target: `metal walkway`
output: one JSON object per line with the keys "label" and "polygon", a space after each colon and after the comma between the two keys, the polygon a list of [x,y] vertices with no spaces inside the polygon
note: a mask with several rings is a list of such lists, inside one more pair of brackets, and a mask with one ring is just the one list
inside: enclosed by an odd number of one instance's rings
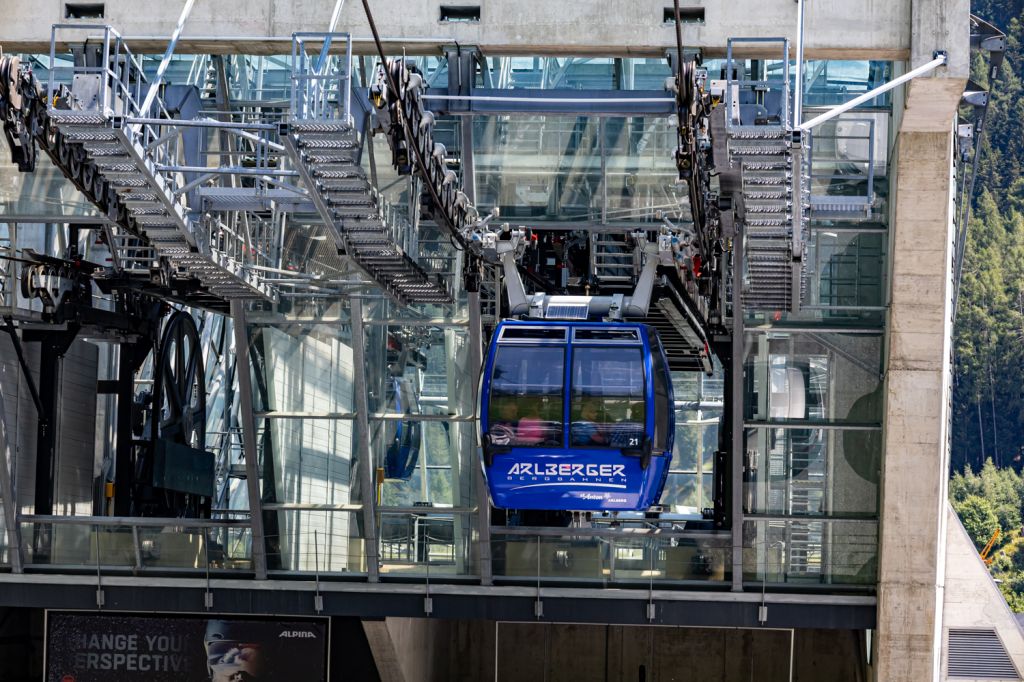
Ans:
{"label": "metal walkway", "polygon": [[[166,258],[179,276],[196,278],[212,295],[224,299],[272,299],[271,291],[258,276],[218,248],[200,223],[187,213],[184,174],[167,171],[166,167],[179,163],[181,134],[174,126],[161,123],[170,117],[157,99],[148,107],[141,97],[145,77],[138,62],[112,27],[101,25],[55,25],[52,35],[50,59],[53,64],[60,29],[86,29],[103,31],[103,47],[92,66],[88,60],[76,60],[71,79],[75,88],[64,97],[54,97],[49,100],[47,114],[62,172],[74,180],[116,194],[124,213],[121,217],[149,242],[158,256]],[[54,92],[52,71],[46,92]],[[158,114],[152,119],[144,118],[150,111]]]}
{"label": "metal walkway", "polygon": [[[452,299],[448,287],[423,269],[410,253],[413,228],[371,186],[360,165],[361,136],[351,112],[351,44],[348,34],[300,33],[293,37],[291,118],[282,128],[282,142],[308,190],[314,206],[339,248],[391,295],[402,303],[449,303]],[[327,55],[332,43],[344,44],[343,55]],[[309,55],[310,43],[323,46],[319,57]]]}

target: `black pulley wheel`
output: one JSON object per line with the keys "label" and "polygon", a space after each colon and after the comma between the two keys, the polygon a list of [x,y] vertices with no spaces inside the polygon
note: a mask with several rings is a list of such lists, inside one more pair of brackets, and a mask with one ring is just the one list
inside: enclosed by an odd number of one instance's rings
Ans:
{"label": "black pulley wheel", "polygon": [[[152,427],[150,431],[154,453],[157,439],[188,446],[197,449],[205,449],[206,399],[205,371],[199,332],[192,316],[188,312],[179,311],[172,314],[165,325],[156,354],[154,369]],[[208,513],[210,497],[167,490],[164,494],[168,507],[178,516],[195,518]]]}

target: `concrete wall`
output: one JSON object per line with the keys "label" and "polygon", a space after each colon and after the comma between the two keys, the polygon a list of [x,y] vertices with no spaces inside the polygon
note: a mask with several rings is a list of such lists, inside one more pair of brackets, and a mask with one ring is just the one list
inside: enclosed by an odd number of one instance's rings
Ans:
{"label": "concrete wall", "polygon": [[867,673],[863,633],[843,630],[796,630],[770,630],[711,628],[634,627],[553,623],[517,623],[485,621],[456,621],[390,618],[385,621],[363,621],[382,682],[427,682],[433,680],[495,680],[499,682],[573,681],[604,682],[665,682],[675,680],[712,680],[723,682],[782,682],[792,680],[799,682],[865,682]]}
{"label": "concrete wall", "polygon": [[[667,48],[675,49],[675,28],[663,21],[665,8],[673,7],[671,0],[563,0],[557,3],[546,0],[458,0],[424,0],[393,2],[370,2],[380,36],[394,45],[436,54],[436,45],[455,41],[463,45],[478,45],[491,55],[537,53],[577,55],[604,54],[662,56]],[[227,0],[223,2],[197,1],[178,51],[287,54],[292,32],[326,30],[334,3],[322,0]],[[911,0],[820,0],[806,3],[807,58],[907,59],[910,49]],[[738,0],[729,4],[707,0],[683,0],[682,8],[704,8],[704,24],[684,24],[682,37],[685,46],[706,48],[709,53],[723,53],[728,36],[795,36],[797,4],[791,0]],[[7,51],[41,51],[49,41],[48,25],[64,20],[65,0],[6,0],[0,42]],[[134,0],[105,0],[105,18],[89,21],[113,24],[124,36],[166,39],[172,32],[184,2],[149,3],[143,12]],[[337,29],[355,35],[363,52],[372,50],[369,27],[360,2],[347,2]],[[480,23],[440,23],[440,5],[481,5]],[[163,51],[159,41],[132,41],[133,50]]]}

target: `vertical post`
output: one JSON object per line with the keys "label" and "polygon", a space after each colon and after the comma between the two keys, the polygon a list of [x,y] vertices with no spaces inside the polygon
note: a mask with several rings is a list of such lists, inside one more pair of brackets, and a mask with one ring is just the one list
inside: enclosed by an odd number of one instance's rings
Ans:
{"label": "vertical post", "polygon": [[797,6],[798,22],[796,40],[795,73],[795,85],[793,101],[793,114],[792,127],[796,129],[802,122],[803,57],[804,45],[804,0],[796,0]]}
{"label": "vertical post", "polygon": [[245,458],[246,481],[249,503],[253,561],[256,578],[264,581],[267,577],[266,550],[256,437],[256,425],[254,417],[252,393],[251,358],[246,330],[244,302],[236,299],[231,301],[230,307],[236,350],[236,372],[239,388],[239,425]]}
{"label": "vertical post", "polygon": [[39,374],[39,389],[41,402],[44,411],[38,415],[34,499],[34,513],[38,515],[52,515],[58,436],[56,423],[59,411],[61,365],[63,361],[63,352],[67,347],[59,342],[43,342]]}
{"label": "vertical post", "polygon": [[473,129],[473,116],[468,116],[460,117],[461,148],[462,182],[463,190],[470,202],[476,203],[475,182],[475,173],[473,147],[474,142]]}
{"label": "vertical post", "polygon": [[[473,464],[474,476],[474,484],[476,488],[478,537],[478,554],[481,585],[492,585],[492,567],[490,537],[490,508],[489,495],[481,464],[475,460]],[[469,367],[479,370],[482,366],[482,326],[480,306],[480,294],[478,290],[468,292],[469,351],[470,355]]]}
{"label": "vertical post", "polygon": [[731,399],[730,412],[731,434],[731,495],[732,579],[732,591],[742,591],[743,573],[743,513],[744,411],[743,406],[744,390],[744,338],[742,297],[743,237],[740,232],[733,240],[733,281],[732,334],[730,360],[730,391]]}
{"label": "vertical post", "polygon": [[[316,63],[314,69],[316,73],[320,74],[328,56],[331,39],[331,34],[335,32],[345,0],[336,0],[336,1],[326,33],[325,39]],[[347,44],[351,45],[350,39]],[[347,106],[345,111],[348,112]]]}
{"label": "vertical post", "polygon": [[23,569],[21,554],[22,549],[20,533],[17,518],[15,490],[11,474],[10,463],[14,460],[8,434],[4,399],[0,394],[0,503],[2,507],[7,534],[11,567],[14,573],[21,573]]}
{"label": "vertical post", "polygon": [[141,363],[141,358],[145,357],[153,346],[153,340],[117,344],[117,370],[115,454],[113,516],[132,516],[133,483],[135,475],[133,459],[133,448],[132,417],[135,373]]}
{"label": "vertical post", "polygon": [[605,117],[598,117],[598,126],[600,161],[601,183],[602,196],[601,203],[601,224],[605,226],[608,222],[607,210],[608,206],[608,191],[607,162]]}
{"label": "vertical post", "polygon": [[805,160],[803,144],[803,131],[796,130],[791,134],[790,147],[792,170],[792,260],[790,264],[791,292],[789,304],[790,312],[799,313],[802,301],[802,264],[805,248],[803,231],[804,231],[804,164],[810,162],[809,158]]}
{"label": "vertical post", "polygon": [[143,565],[142,562],[141,549],[139,533],[139,528],[136,524],[131,526],[132,533],[133,547],[135,563],[135,569],[141,569]]}
{"label": "vertical post", "polygon": [[[97,580],[95,596],[97,609],[102,609],[105,603],[105,595],[102,587],[101,566],[101,555],[100,532],[100,528],[99,524],[92,524],[92,528],[95,541],[96,559],[96,572]],[[51,531],[54,524],[50,523]]]}
{"label": "vertical post", "polygon": [[354,403],[357,431],[356,437],[359,475],[362,492],[362,511],[364,526],[364,543],[367,566],[367,577],[369,582],[379,582],[379,564],[377,540],[374,465],[370,443],[371,437],[368,416],[369,411],[366,378],[365,341],[363,321],[362,302],[358,297],[352,297],[350,305],[354,375]]}

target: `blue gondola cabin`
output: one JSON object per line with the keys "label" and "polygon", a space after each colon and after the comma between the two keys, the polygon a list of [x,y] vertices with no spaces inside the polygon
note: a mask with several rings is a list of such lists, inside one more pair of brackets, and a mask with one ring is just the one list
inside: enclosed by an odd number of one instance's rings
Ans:
{"label": "blue gondola cabin", "polygon": [[674,406],[671,378],[663,349],[655,328],[636,323],[503,321],[494,332],[483,370],[479,417],[483,463],[492,501],[497,508],[561,510],[645,510],[657,503],[665,483],[671,459],[674,430]]}

